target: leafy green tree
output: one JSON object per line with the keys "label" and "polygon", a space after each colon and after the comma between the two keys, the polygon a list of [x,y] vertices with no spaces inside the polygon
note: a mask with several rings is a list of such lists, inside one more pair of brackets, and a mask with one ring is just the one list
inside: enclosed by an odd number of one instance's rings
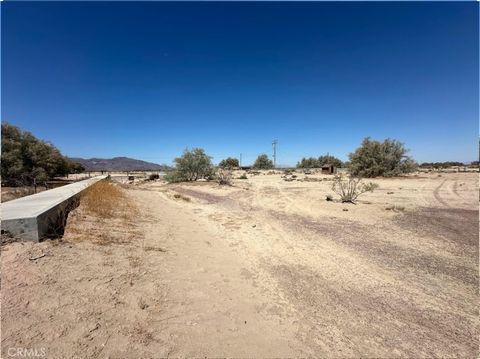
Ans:
{"label": "leafy green tree", "polygon": [[214,173],[214,167],[211,161],[211,157],[205,154],[204,150],[200,148],[195,148],[191,150],[186,149],[181,157],[175,158],[175,169],[166,175],[165,179],[170,182],[195,181],[199,179],[211,177]]}
{"label": "leafy green tree", "polygon": [[22,177],[27,171],[24,163],[22,143],[22,133],[20,129],[14,126],[12,126],[6,123],[2,123],[2,138],[1,161],[1,171],[2,181],[10,184],[11,185],[15,185],[17,181],[21,182]]}
{"label": "leafy green tree", "polygon": [[2,181],[11,185],[28,185],[42,183],[56,176],[62,176],[68,174],[70,170],[70,161],[62,155],[54,145],[38,139],[31,134],[7,123],[3,121],[2,126],[2,138],[1,169]]}
{"label": "leafy green tree", "polygon": [[415,170],[416,164],[410,157],[406,155],[408,151],[401,142],[391,139],[387,139],[382,142],[372,140],[367,137],[363,141],[360,147],[354,152],[349,154],[350,162],[349,170],[352,175],[362,177],[391,176],[395,176],[411,172]]}
{"label": "leafy green tree", "polygon": [[230,157],[229,157],[225,159],[221,160],[218,166],[221,168],[226,169],[230,169],[237,168],[239,167],[239,163],[238,159]]}
{"label": "leafy green tree", "polygon": [[273,167],[273,163],[268,157],[266,154],[262,154],[258,156],[254,164],[253,163],[253,168],[258,169],[272,169]]}
{"label": "leafy green tree", "polygon": [[328,155],[320,156],[318,159],[319,168],[325,165],[332,165],[337,168],[339,168],[343,167],[343,164],[341,160],[331,155],[327,154]]}
{"label": "leafy green tree", "polygon": [[313,157],[305,158],[304,156],[297,164],[297,168],[316,168],[320,167],[318,159],[317,159]]}
{"label": "leafy green tree", "polygon": [[81,164],[77,162],[71,161],[70,161],[69,165],[70,169],[70,173],[82,173],[85,171],[85,167]]}
{"label": "leafy green tree", "polygon": [[307,158],[303,158],[297,163],[297,167],[300,168],[319,168],[325,165],[333,165],[333,166],[338,168],[343,167],[343,165],[342,161],[335,157],[327,154],[328,155],[320,156],[317,158],[311,157]]}

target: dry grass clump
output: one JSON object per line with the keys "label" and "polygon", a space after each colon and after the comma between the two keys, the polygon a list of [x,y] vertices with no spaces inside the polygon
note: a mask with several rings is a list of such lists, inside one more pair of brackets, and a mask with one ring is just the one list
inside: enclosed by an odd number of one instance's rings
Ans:
{"label": "dry grass clump", "polygon": [[122,189],[110,182],[106,181],[100,181],[95,184],[84,191],[81,198],[81,202],[87,213],[104,218],[111,218],[118,214],[118,209],[124,205],[124,203],[127,199],[125,194]]}
{"label": "dry grass clump", "polygon": [[129,242],[141,236],[141,232],[138,225],[138,210],[133,201],[125,190],[116,184],[108,181],[101,181],[86,189],[81,195],[79,207],[72,211],[69,217],[66,228],[66,240],[88,240],[99,244],[122,243]]}

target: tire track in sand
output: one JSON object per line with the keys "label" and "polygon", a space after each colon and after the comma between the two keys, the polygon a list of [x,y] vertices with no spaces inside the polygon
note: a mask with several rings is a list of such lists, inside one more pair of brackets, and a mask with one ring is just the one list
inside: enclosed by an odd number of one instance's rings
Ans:
{"label": "tire track in sand", "polygon": [[446,207],[450,207],[450,206],[440,195],[440,191],[443,186],[447,180],[445,179],[440,185],[436,187],[433,193],[436,200]]}

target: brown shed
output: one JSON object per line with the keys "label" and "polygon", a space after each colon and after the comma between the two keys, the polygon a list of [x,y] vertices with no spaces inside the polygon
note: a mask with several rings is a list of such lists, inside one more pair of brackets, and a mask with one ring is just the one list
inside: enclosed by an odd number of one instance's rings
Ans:
{"label": "brown shed", "polygon": [[321,167],[321,173],[324,174],[334,174],[336,169],[335,168],[334,166],[329,164],[326,164]]}

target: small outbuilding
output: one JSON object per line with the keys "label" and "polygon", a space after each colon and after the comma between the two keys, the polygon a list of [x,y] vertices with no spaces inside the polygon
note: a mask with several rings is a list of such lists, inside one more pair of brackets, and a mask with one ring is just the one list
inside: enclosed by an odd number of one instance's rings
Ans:
{"label": "small outbuilding", "polygon": [[324,174],[333,174],[337,171],[336,170],[334,166],[329,164],[324,164],[326,165],[322,165],[321,169],[321,173]]}

